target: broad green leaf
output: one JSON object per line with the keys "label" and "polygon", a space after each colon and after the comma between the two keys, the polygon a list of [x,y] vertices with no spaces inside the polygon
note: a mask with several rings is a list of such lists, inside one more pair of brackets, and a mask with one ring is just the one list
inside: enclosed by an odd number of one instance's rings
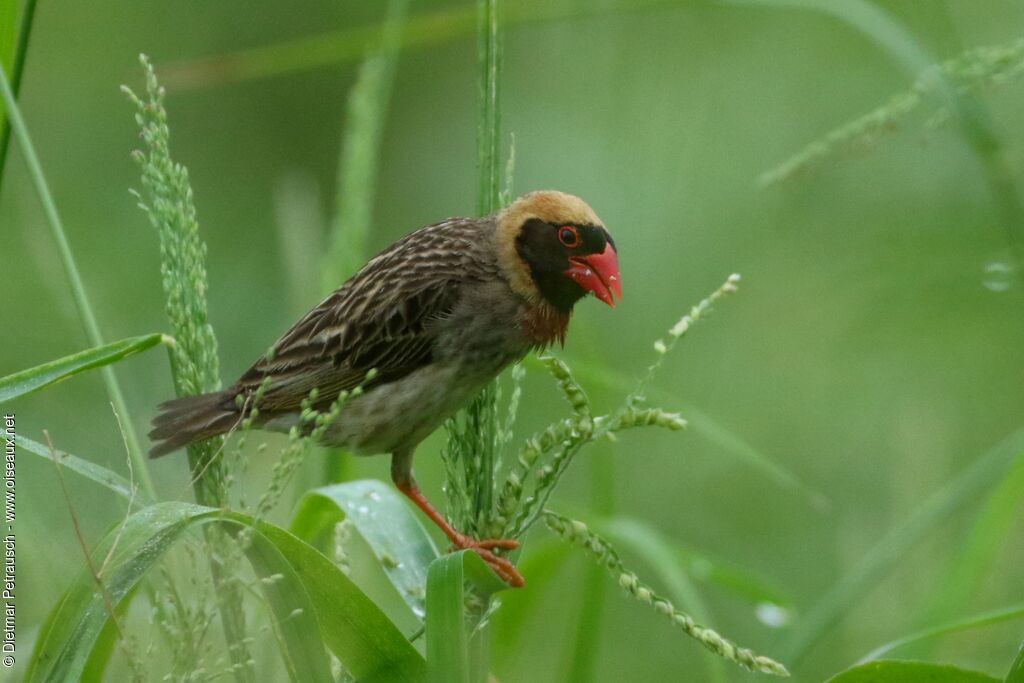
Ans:
{"label": "broad green leaf", "polygon": [[917,642],[956,632],[969,630],[1024,617],[1024,602],[1007,608],[991,611],[937,627],[927,629],[887,643],[877,648],[860,660],[862,661],[874,660],[900,647]]}
{"label": "broad green leaf", "polygon": [[963,545],[950,561],[950,566],[941,582],[944,590],[936,591],[922,623],[933,623],[946,620],[955,615],[962,613],[988,573],[1000,552],[1006,547],[1024,501],[1021,493],[1024,489],[1024,452],[1020,452],[1016,457],[1003,479],[988,497],[984,505],[978,513]]}
{"label": "broad green leaf", "polygon": [[[257,524],[247,556],[258,576],[275,580],[261,582],[282,646],[284,660],[292,681],[332,681],[324,647],[325,643],[360,681],[415,681],[422,673],[424,661],[382,612],[324,556],[284,530],[263,522]],[[202,524],[217,523],[237,529],[251,525],[255,521],[247,515],[177,502],[155,504],[129,517],[124,525],[117,525],[93,554],[101,563],[116,538],[117,547],[103,573],[104,586],[112,604],[117,605],[160,558],[185,532]],[[40,636],[25,681],[77,681],[108,619],[104,600],[90,572],[85,568],[68,591]]]}
{"label": "broad green leaf", "polygon": [[528,632],[538,604],[543,600],[546,590],[559,570],[564,567],[571,550],[568,545],[548,536],[535,544],[530,540],[530,551],[522,556],[518,568],[527,581],[526,590],[510,591],[503,596],[501,609],[496,612],[492,624],[494,633],[493,642],[495,654],[500,658],[500,668],[510,666],[513,659],[521,655],[524,635]]}
{"label": "broad green leaf", "polygon": [[[11,77],[14,57],[17,28],[17,2],[10,0],[0,1],[0,65],[8,76]],[[0,100],[0,128],[6,126],[5,108],[3,102]]]}
{"label": "broad green leaf", "polygon": [[1004,683],[1024,683],[1024,643],[1022,643],[1017,656],[1012,664]]}
{"label": "broad green leaf", "polygon": [[909,518],[895,526],[877,543],[863,554],[861,558],[797,624],[788,642],[786,660],[795,663],[837,622],[901,560],[907,556],[909,549],[945,523],[957,512],[978,499],[988,488],[1001,479],[1016,456],[1024,447],[1024,428],[1013,433],[968,466],[957,476],[921,504]]}
{"label": "broad green leaf", "polygon": [[0,402],[4,402],[30,393],[79,373],[95,368],[115,363],[129,356],[155,346],[166,339],[163,334],[151,334],[126,339],[90,349],[21,371],[0,379]]}
{"label": "broad green leaf", "polygon": [[[103,486],[126,499],[132,499],[132,485],[129,480],[114,472],[102,466],[83,459],[60,450],[56,448],[57,460],[59,465]],[[17,434],[15,440],[16,446],[52,462],[53,458],[49,447]],[[136,489],[135,496],[135,502],[144,505],[152,502],[144,491]]]}
{"label": "broad green leaf", "polygon": [[[82,682],[102,681],[107,666],[114,652],[119,636],[115,621],[108,619],[106,624],[102,628],[95,644],[83,669]],[[116,608],[116,614],[119,620],[124,617],[138,587],[136,583],[136,587],[132,589]]]}
{"label": "broad green leaf", "polygon": [[466,631],[466,620],[464,614],[467,597],[465,588],[467,582],[471,583],[475,598],[485,600],[494,593],[507,587],[474,552],[465,550],[440,557],[431,564],[428,575],[426,606],[427,671],[429,683],[470,683],[476,679],[472,674],[469,651],[470,636]]}
{"label": "broad green leaf", "polygon": [[376,480],[359,480],[324,487],[308,492],[300,501],[290,527],[292,533],[312,544],[343,518],[347,518],[369,545],[393,585],[417,617],[421,619],[425,616],[425,599],[428,567],[440,554],[427,532],[415,514],[393,487]]}
{"label": "broad green leaf", "polygon": [[420,683],[425,672],[423,658],[390,620],[351,580],[323,555],[285,530],[269,524],[260,524],[259,531],[275,544],[289,560],[302,580],[311,600],[315,605],[326,645],[361,683]]}
{"label": "broad green leaf", "polygon": [[918,662],[893,660],[872,662],[851,668],[830,679],[826,683],[999,683],[998,679],[980,672],[963,669],[953,666]]}

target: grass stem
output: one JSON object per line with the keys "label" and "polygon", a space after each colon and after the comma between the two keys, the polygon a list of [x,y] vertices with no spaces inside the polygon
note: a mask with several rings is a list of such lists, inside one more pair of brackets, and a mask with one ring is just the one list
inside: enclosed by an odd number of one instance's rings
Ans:
{"label": "grass stem", "polygon": [[[7,118],[20,146],[27,167],[70,284],[73,296],[88,338],[93,347],[103,346],[104,341],[101,333],[56,206],[28,131],[20,112],[11,84],[4,70],[0,67],[0,90],[7,112]],[[123,424],[124,432],[135,471],[144,490],[151,498],[156,499],[156,493],[149,470],[147,461],[142,452],[137,435],[119,384],[112,368],[107,365],[101,371],[108,395]]]}
{"label": "grass stem", "polygon": [[[10,87],[15,99],[18,97],[25,66],[29,40],[33,24],[37,0],[26,0],[25,2],[10,70]],[[0,106],[0,119],[4,120],[0,128],[0,188],[2,188],[3,174],[6,163],[11,131],[10,123],[3,115],[3,108]],[[4,66],[0,64],[0,70]]]}

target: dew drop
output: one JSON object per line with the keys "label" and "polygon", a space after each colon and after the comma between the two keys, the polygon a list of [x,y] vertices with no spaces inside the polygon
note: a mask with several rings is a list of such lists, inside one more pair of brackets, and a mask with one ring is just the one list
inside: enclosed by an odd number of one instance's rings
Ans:
{"label": "dew drop", "polygon": [[791,619],[791,615],[790,611],[783,607],[769,602],[758,603],[756,610],[756,615],[759,621],[772,628],[779,628],[787,625]]}
{"label": "dew drop", "polygon": [[989,290],[995,292],[1004,292],[1010,289],[1014,280],[1017,276],[1013,265],[1003,260],[994,260],[987,263],[983,270],[983,285]]}

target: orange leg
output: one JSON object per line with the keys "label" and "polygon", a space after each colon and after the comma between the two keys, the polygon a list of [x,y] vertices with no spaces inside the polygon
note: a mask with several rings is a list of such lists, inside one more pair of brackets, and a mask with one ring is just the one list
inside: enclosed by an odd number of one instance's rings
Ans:
{"label": "orange leg", "polygon": [[519,543],[512,539],[496,539],[476,540],[457,531],[446,520],[431,504],[417,486],[410,473],[407,477],[395,477],[395,486],[411,500],[444,532],[456,549],[468,549],[476,553],[506,582],[513,587],[521,587],[525,585],[525,580],[511,562],[490,552],[495,549],[511,550],[518,547]]}

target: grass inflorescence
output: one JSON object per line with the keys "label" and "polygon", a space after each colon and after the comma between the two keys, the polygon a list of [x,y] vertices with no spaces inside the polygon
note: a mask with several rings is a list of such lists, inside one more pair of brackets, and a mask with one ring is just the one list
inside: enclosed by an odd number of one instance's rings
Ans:
{"label": "grass inflorescence", "polygon": [[[788,159],[761,174],[758,181],[761,186],[772,186],[811,172],[836,153],[874,146],[883,137],[898,130],[903,119],[933,100],[933,95],[948,82],[960,92],[971,92],[1007,83],[1024,72],[1024,37],[1007,43],[973,48],[953,58],[937,64],[920,74],[909,89],[891,96],[885,103],[865,114],[829,132],[823,137],[809,144]],[[953,114],[946,102],[940,102],[926,122],[927,128],[934,128],[948,121]]]}
{"label": "grass inflorescence", "polygon": [[[328,554],[318,554],[313,536],[299,538],[266,521],[284,498],[287,486],[303,459],[361,387],[335,396],[322,396],[314,389],[302,404],[299,418],[273,463],[269,482],[251,506],[240,496],[237,507],[232,504],[232,486],[245,471],[244,445],[258,418],[266,382],[250,396],[239,398],[241,419],[230,447],[221,437],[188,448],[195,499],[205,507],[167,502],[152,504],[126,519],[122,528],[132,530],[130,558],[139,564],[160,554],[146,549],[144,531],[166,536],[197,520],[204,523],[198,544],[190,537],[185,544],[188,565],[180,574],[161,564],[160,575],[146,584],[153,627],[165,638],[170,667],[166,680],[201,681],[231,676],[240,682],[257,681],[264,655],[256,645],[273,630],[291,680],[305,680],[298,672],[333,670],[336,680],[370,667],[363,658],[385,656],[350,646],[338,632],[383,639],[416,672],[424,660],[401,631],[347,578],[352,568],[349,539],[353,532],[367,533],[350,507],[347,520],[329,516]],[[497,381],[448,425],[449,440],[444,450],[450,517],[461,531],[478,536],[504,536],[521,539],[541,520],[560,539],[591,551],[630,595],[665,615],[712,651],[743,666],[770,673],[785,673],[783,666],[740,647],[681,612],[626,569],[613,546],[581,524],[552,513],[546,506],[569,468],[587,446],[636,427],[659,427],[675,431],[687,426],[680,414],[647,405],[644,392],[669,350],[724,296],[736,290],[735,275],[681,318],[654,347],[657,355],[636,387],[610,412],[597,411],[568,364],[549,354],[539,358],[566,401],[567,414],[530,438],[509,456],[522,389],[523,366],[513,367],[507,402]],[[169,345],[174,387],[180,397],[208,392],[220,387],[216,338],[208,318],[206,256],[187,170],[172,159],[164,94],[149,60],[141,57],[147,85],[143,96],[124,88],[135,108],[144,148],[133,155],[142,169],[142,189],[137,198],[160,239],[161,274],[173,340]],[[510,198],[514,154],[509,155],[503,192],[499,186],[497,85],[500,59],[496,0],[480,0],[481,38],[480,211],[488,214]],[[488,621],[501,604],[492,598],[493,587],[467,596],[468,616],[461,613],[463,575],[459,574],[455,634],[468,620],[467,657],[481,673],[488,671]],[[401,504],[388,513],[427,553],[395,559],[405,548],[375,553],[387,574],[414,558],[423,577],[440,564],[425,534]],[[319,593],[317,603],[330,602],[332,614],[310,612],[323,606],[309,603],[318,578],[332,582],[338,595]],[[137,643],[124,641],[134,679],[145,677]],[[253,596],[272,618],[247,624],[246,606]],[[227,648],[218,648],[209,636],[215,619],[220,618]],[[122,592],[106,606],[112,620],[129,605]],[[332,615],[346,610],[350,597],[365,600],[356,611],[332,622]],[[245,567],[247,558],[257,572],[254,579]],[[125,577],[127,562],[114,568]],[[326,648],[338,658],[329,664]],[[321,622],[330,624],[331,632],[321,631]],[[326,498],[332,486],[317,490]],[[370,626],[358,623],[358,610]],[[310,565],[320,572],[310,580]],[[257,455],[269,449],[260,443]]]}
{"label": "grass inflorescence", "polygon": [[669,618],[672,624],[703,644],[710,651],[751,670],[788,677],[789,672],[783,665],[767,657],[759,655],[748,649],[740,647],[710,628],[697,624],[691,616],[678,610],[668,599],[657,594],[634,573],[626,568],[616,551],[609,542],[589,529],[585,523],[567,518],[546,509],[543,514],[544,522],[551,531],[564,540],[585,550],[598,562],[605,567],[621,588],[638,601],[649,606],[657,612]]}
{"label": "grass inflorescence", "polygon": [[[217,390],[220,385],[216,338],[208,319],[207,304],[206,246],[200,238],[194,197],[186,168],[172,159],[170,152],[170,132],[166,110],[163,104],[165,93],[147,56],[139,57],[146,77],[146,95],[143,99],[126,86],[121,88],[136,107],[136,120],[145,149],[132,152],[141,169],[143,192],[135,194],[160,239],[162,283],[166,299],[165,309],[175,338],[171,351],[175,389],[179,396],[189,396]],[[193,472],[197,475],[197,499],[209,505],[223,502],[225,474],[223,464],[215,459],[223,440],[218,438],[189,448],[189,457]]]}
{"label": "grass inflorescence", "polygon": [[[500,486],[494,473],[482,473],[474,450],[480,442],[466,436],[475,434],[471,425],[465,425],[451,435],[445,453],[450,514],[454,523],[464,524],[481,536],[521,538],[540,520],[561,539],[584,548],[594,555],[632,596],[670,618],[673,623],[712,652],[749,669],[779,675],[789,675],[784,665],[739,646],[676,609],[669,600],[657,595],[632,572],[625,568],[611,544],[588,529],[585,524],[556,515],[545,507],[561,479],[580,452],[588,445],[636,427],[659,427],[675,431],[686,428],[686,420],[677,413],[645,405],[644,392],[668,354],[696,323],[707,316],[716,302],[737,290],[740,277],[734,273],[717,289],[693,307],[667,331],[667,336],[654,342],[655,356],[633,391],[625,396],[618,410],[596,416],[585,389],[576,381],[568,364],[548,354],[539,357],[567,402],[570,414],[529,437],[510,461]],[[494,412],[491,429],[476,433],[505,435],[493,441],[500,463],[501,449],[507,443],[519,398],[520,368],[514,371],[515,384],[509,403],[509,415],[503,423]],[[472,493],[474,486],[493,486],[494,508],[489,526],[484,526]]]}
{"label": "grass inflorescence", "polygon": [[[208,283],[205,269],[206,247],[199,234],[197,212],[187,170],[171,158],[168,116],[163,104],[165,93],[148,58],[143,54],[139,59],[145,74],[146,95],[142,98],[125,85],[122,89],[136,107],[136,118],[145,149],[132,153],[142,172],[143,193],[136,193],[140,205],[159,235],[162,283],[166,300],[165,308],[176,341],[170,348],[172,372],[177,396],[189,396],[217,390],[220,384],[216,337],[208,319],[207,300]],[[235,679],[241,683],[252,681],[254,674],[247,639],[237,552],[228,536],[217,528],[208,528],[204,534],[210,553],[210,570]],[[202,504],[217,507],[226,505],[229,476],[221,456],[225,439],[218,437],[187,447],[195,499]]]}

